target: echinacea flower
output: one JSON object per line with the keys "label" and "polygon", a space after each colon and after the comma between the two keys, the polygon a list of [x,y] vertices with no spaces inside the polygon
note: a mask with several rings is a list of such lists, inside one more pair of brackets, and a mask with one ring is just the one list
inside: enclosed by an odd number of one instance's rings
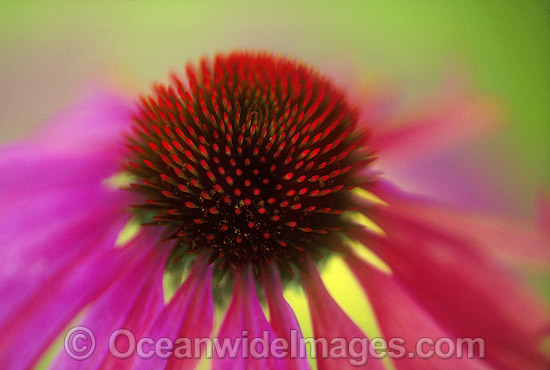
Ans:
{"label": "echinacea flower", "polygon": [[[3,221],[0,225],[1,368],[31,369],[57,338],[73,325],[88,328],[93,334],[95,351],[85,358],[76,359],[62,347],[51,362],[52,368],[119,369],[195,368],[206,349],[200,345],[177,357],[174,346],[159,352],[116,357],[107,349],[113,346],[122,354],[130,345],[122,335],[113,338],[112,333],[123,328],[138,338],[151,338],[151,347],[164,338],[184,347],[183,338],[230,338],[233,343],[245,334],[250,338],[302,338],[300,326],[282,291],[288,285],[301,285],[307,297],[315,337],[328,339],[330,356],[317,356],[317,369],[343,369],[357,366],[351,353],[342,353],[337,343],[369,338],[331,297],[320,276],[324,260],[342,257],[363,288],[373,308],[384,339],[399,338],[414,346],[421,338],[483,338],[487,356],[419,359],[408,356],[392,359],[396,369],[543,369],[545,357],[539,349],[549,326],[543,307],[498,255],[498,250],[546,258],[547,236],[511,222],[475,216],[403,191],[384,177],[385,166],[414,160],[415,156],[483,131],[488,108],[474,96],[436,105],[435,113],[413,118],[409,125],[389,126],[392,109],[353,98],[316,71],[292,60],[263,53],[235,52],[201,60],[198,68],[188,65],[184,81],[174,74],[169,85],[155,85],[152,95],[140,98],[136,108],[117,95],[102,93],[51,121],[32,137],[1,149],[0,157]],[[213,355],[212,369],[307,369],[310,365],[304,356],[247,356],[241,346],[234,356]],[[169,301],[164,302],[163,278],[186,276]],[[361,368],[384,369],[390,362],[370,357]],[[213,333],[215,306],[226,310],[219,329]],[[269,321],[261,305],[265,297]],[[369,252],[372,258],[361,257],[361,250]],[[326,350],[318,342],[318,354]]]}

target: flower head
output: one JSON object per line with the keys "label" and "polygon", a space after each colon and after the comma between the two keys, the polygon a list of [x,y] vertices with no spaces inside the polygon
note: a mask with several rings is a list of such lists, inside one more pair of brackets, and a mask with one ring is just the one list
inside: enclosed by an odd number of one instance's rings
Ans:
{"label": "flower head", "polygon": [[[283,294],[284,281],[295,277],[308,299],[319,369],[354,368],[384,369],[387,364],[378,358],[390,356],[397,369],[453,368],[486,369],[538,368],[545,360],[538,348],[548,324],[543,307],[497,256],[495,245],[508,244],[507,252],[541,256],[548,244],[548,236],[504,220],[475,216],[404,192],[373,168],[374,152],[385,163],[413,157],[405,149],[430,152],[466,135],[460,118],[467,118],[472,133],[487,119],[487,105],[475,97],[456,100],[448,112],[442,107],[434,117],[419,116],[406,128],[383,126],[388,118],[364,102],[356,108],[334,83],[303,64],[267,53],[235,52],[201,60],[198,68],[188,65],[184,80],[174,75],[169,85],[155,85],[153,95],[140,99],[136,110],[114,95],[102,94],[46,125],[42,133],[0,151],[2,205],[11,218],[0,225],[0,293],[3,303],[0,313],[0,366],[21,370],[35,365],[52,342],[74,321],[92,331],[95,353],[71,352],[73,329],[51,364],[52,368],[194,368],[209,350],[185,341],[212,336],[216,306],[212,295],[224,291],[231,300],[216,302],[224,317],[215,337],[237,348],[229,354],[214,343],[213,369],[309,369],[309,364],[298,319]],[[358,352],[354,344],[370,339],[336,302],[324,285],[319,260],[342,258],[367,294],[385,342],[402,344],[379,352],[365,346]],[[405,354],[425,337],[455,343],[462,338],[482,339],[487,356],[415,358]],[[287,347],[254,356],[241,341],[265,336],[270,343],[296,341],[294,353]],[[184,281],[177,275],[177,290],[169,300],[164,297],[163,281],[167,272],[176,273],[186,272]],[[130,351],[132,339],[119,334],[123,328],[135,338],[146,338],[155,351]],[[167,341],[173,344],[162,351],[156,347]],[[265,299],[269,321],[260,302]],[[503,305],[505,294],[515,298]],[[185,268],[172,269],[181,262]]]}
{"label": "flower head", "polygon": [[365,166],[371,161],[365,135],[357,128],[357,111],[346,102],[345,95],[324,78],[305,66],[286,59],[264,54],[234,53],[218,56],[213,63],[203,59],[198,73],[190,64],[187,69],[188,89],[175,75],[169,87],[156,85],[154,96],[141,99],[140,112],[129,141],[134,156],[127,166],[128,171],[141,181],[131,187],[148,198],[137,209],[152,213],[157,224],[166,226],[168,237],[178,240],[174,253],[206,251],[210,260],[222,269],[252,266],[258,268],[265,263],[288,267],[300,264],[305,255],[319,254],[322,247],[335,247],[327,236],[350,226],[341,214],[357,206],[350,197],[350,190],[368,184]]}

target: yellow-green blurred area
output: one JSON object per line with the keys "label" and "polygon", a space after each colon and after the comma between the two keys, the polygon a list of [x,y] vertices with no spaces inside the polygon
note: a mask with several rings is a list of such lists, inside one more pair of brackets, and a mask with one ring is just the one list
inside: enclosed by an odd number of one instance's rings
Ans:
{"label": "yellow-green blurred area", "polygon": [[[437,86],[443,74],[450,68],[459,70],[470,76],[475,88],[500,99],[505,110],[507,124],[501,132],[460,152],[467,161],[473,161],[491,175],[493,186],[509,204],[508,209],[527,215],[533,213],[537,194],[543,189],[550,191],[550,50],[550,1],[467,0],[463,1],[420,0],[366,1],[345,2],[175,1],[63,1],[2,1],[0,15],[0,143],[16,139],[70,103],[82,87],[99,79],[127,89],[129,96],[147,92],[153,81],[165,81],[169,71],[182,69],[185,63],[219,51],[248,48],[268,50],[296,57],[311,64],[350,76],[358,83],[388,83],[408,91],[408,98],[427,94]],[[342,263],[330,261],[324,277],[332,294],[370,335],[376,335],[376,329],[362,300],[357,298],[359,290]],[[286,294],[301,318],[306,336],[311,335],[311,325],[303,318],[308,309],[300,291],[288,290]]]}

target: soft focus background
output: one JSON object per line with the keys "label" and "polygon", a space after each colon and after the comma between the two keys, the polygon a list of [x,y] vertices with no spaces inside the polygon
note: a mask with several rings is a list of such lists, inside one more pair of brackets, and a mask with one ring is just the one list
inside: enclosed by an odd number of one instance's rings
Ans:
{"label": "soft focus background", "polygon": [[[345,75],[356,81],[401,88],[408,92],[406,100],[427,94],[436,87],[448,69],[460,71],[471,78],[474,88],[501,99],[507,117],[505,129],[483,142],[476,142],[452,153],[449,162],[456,166],[457,177],[467,172],[474,164],[483,179],[472,196],[488,207],[523,216],[533,217],[537,197],[543,189],[550,191],[550,81],[550,4],[549,0],[511,1],[438,1],[379,1],[348,2],[295,2],[121,1],[66,2],[0,1],[0,143],[19,138],[74,100],[78,93],[95,81],[101,80],[125,90],[130,97],[147,91],[153,81],[164,81],[168,71],[181,69],[186,61],[195,61],[201,56],[237,48],[266,49],[296,57],[332,73]],[[355,298],[337,291],[347,283],[348,278],[330,279],[329,286],[350,311]],[[296,303],[303,312],[305,307],[298,296]]]}

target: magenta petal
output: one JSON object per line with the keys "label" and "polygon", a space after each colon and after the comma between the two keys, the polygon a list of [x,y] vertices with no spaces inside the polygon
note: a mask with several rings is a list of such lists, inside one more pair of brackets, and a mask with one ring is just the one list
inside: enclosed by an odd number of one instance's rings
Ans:
{"label": "magenta petal", "polygon": [[214,310],[211,287],[212,275],[212,266],[207,266],[204,258],[198,257],[190,274],[171,300],[156,317],[152,324],[145,332],[145,336],[152,339],[156,342],[161,338],[169,338],[174,345],[174,349],[167,353],[165,359],[155,355],[148,359],[137,357],[132,369],[192,369],[197,365],[201,354],[194,352],[194,344],[190,347],[186,347],[178,342],[178,338],[187,338],[192,342],[197,338],[207,338],[211,335],[213,324],[213,314]]}
{"label": "magenta petal", "polygon": [[494,128],[498,117],[498,109],[494,101],[482,96],[475,96],[464,88],[464,82],[455,76],[444,81],[441,89],[435,97],[431,97],[425,104],[421,104],[397,122],[389,122],[383,126],[379,125],[373,133],[371,143],[380,154],[378,165],[383,169],[399,166],[406,166],[412,161],[436,152],[458,146],[472,138],[481,135]]}
{"label": "magenta petal", "polygon": [[252,342],[255,338],[262,338],[267,337],[269,344],[277,336],[267,321],[255,291],[254,279],[250,271],[244,271],[234,273],[235,283],[232,301],[226,313],[218,335],[220,346],[229,342],[236,350],[233,354],[230,349],[226,355],[214,349],[213,369],[226,370],[232,370],[292,369],[286,360],[273,357],[269,348],[263,348],[263,343],[255,346],[256,351],[246,351],[246,341],[253,347]]}
{"label": "magenta petal", "polygon": [[[341,345],[335,341],[334,345],[331,341],[335,338],[343,338],[349,345],[354,338],[366,339],[366,336],[349,317],[335,301],[325,287],[317,270],[313,261],[308,260],[307,273],[302,274],[302,284],[305,290],[308,300],[315,338],[328,340],[329,346],[324,352],[321,344],[316,345],[318,370],[346,369],[355,369],[358,367],[353,365],[354,361],[353,354],[349,353],[347,349],[339,356],[331,355],[331,352],[338,353],[335,347]],[[374,369],[384,369],[382,361],[373,358],[369,358],[367,363],[361,368]]]}
{"label": "magenta petal", "polygon": [[139,255],[133,266],[124,273],[90,308],[83,319],[76,326],[84,326],[92,331],[96,340],[96,349],[89,359],[77,360],[70,358],[62,346],[52,367],[56,369],[76,368],[81,369],[115,369],[129,368],[131,360],[118,360],[108,351],[110,335],[116,330],[124,328],[131,331],[136,338],[142,338],[145,329],[151,321],[163,307],[163,291],[162,280],[165,262],[169,248],[158,244],[160,233],[147,232],[137,237],[127,248],[131,248]]}
{"label": "magenta petal", "polygon": [[[426,370],[431,369],[435,370],[444,369],[448,370],[473,369],[489,369],[477,356],[472,359],[464,358],[460,359],[453,357],[446,359],[439,358],[435,356],[429,359],[421,359],[416,354],[414,358],[408,358],[408,353],[414,353],[416,344],[421,338],[430,338],[436,341],[441,338],[457,339],[442,328],[415,298],[411,296],[399,281],[394,277],[378,270],[365,263],[356,256],[352,255],[346,257],[346,261],[359,281],[368,296],[376,314],[378,322],[387,342],[395,338],[403,339],[405,343],[396,343],[404,347],[396,348],[395,354],[399,357],[393,359],[398,370]],[[433,350],[434,346],[423,348],[422,351]],[[402,356],[397,354],[403,352]],[[479,352],[474,354],[479,356]]]}
{"label": "magenta petal", "polygon": [[114,242],[113,235],[109,235],[93,240],[89,240],[90,244],[65,264],[59,266],[51,276],[39,282],[40,289],[35,289],[28,292],[15,311],[11,311],[7,319],[2,321],[0,329],[4,335],[0,338],[0,364],[1,368],[23,369],[32,365],[58,334],[82,308],[102,294],[107,287],[128,268],[131,268],[142,251],[137,247],[129,246],[121,249],[107,248]]}
{"label": "magenta petal", "polygon": [[17,144],[6,147],[0,149],[0,170],[3,174],[0,178],[0,205],[4,207],[14,203],[29,202],[31,196],[40,196],[46,191],[61,191],[68,188],[75,188],[84,186],[99,185],[107,178],[119,170],[119,163],[115,158],[105,157],[100,154],[72,155],[43,147],[35,146],[29,142],[22,144]]}
{"label": "magenta petal", "polygon": [[[83,197],[80,193],[62,192],[50,198],[45,196],[35,207],[41,211],[33,217],[28,216],[29,209],[24,208],[12,213],[12,217],[5,220],[0,226],[0,241],[4,247],[0,250],[0,293],[3,303],[0,308],[0,327],[10,320],[11,316],[31,303],[54,283],[63,271],[69,271],[87,258],[113,248],[116,239],[122,227],[129,217],[124,211],[126,204],[126,196],[119,192],[108,193],[95,191],[89,188]],[[71,203],[77,204],[76,209]]]}
{"label": "magenta petal", "polygon": [[459,337],[485,338],[487,346],[487,360],[503,369],[534,368],[542,366],[544,359],[538,350],[544,333],[548,326],[548,317],[541,305],[511,270],[485,252],[483,234],[470,233],[471,223],[460,224],[460,218],[453,229],[441,228],[436,217],[424,217],[421,203],[416,209],[411,200],[406,202],[394,193],[380,190],[376,193],[390,205],[375,210],[371,215],[375,221],[386,232],[387,237],[364,233],[359,239],[382,258],[392,269],[396,277],[417,301],[421,303],[447,331]]}
{"label": "magenta petal", "polygon": [[[55,248],[55,246],[46,245],[47,237],[59,234],[69,235],[71,230],[67,224],[73,224],[76,228],[79,220],[81,224],[90,218],[94,218],[96,213],[109,212],[116,221],[115,213],[121,218],[127,219],[125,210],[130,202],[130,198],[126,192],[120,191],[109,191],[96,184],[92,184],[75,187],[54,189],[34,195],[13,200],[2,209],[9,215],[0,225],[0,243],[5,247],[0,251],[0,255],[12,252],[20,253],[24,250],[34,254],[37,248],[42,249]],[[104,218],[103,220],[106,227],[113,223]],[[94,230],[89,228],[90,233]]]}
{"label": "magenta petal", "polygon": [[109,161],[118,160],[117,155],[125,148],[121,144],[122,135],[128,130],[133,120],[132,115],[135,111],[133,103],[109,88],[101,86],[97,86],[89,91],[77,102],[70,108],[54,117],[44,124],[29,138],[35,144],[64,152],[73,156],[88,153],[92,153],[97,156],[106,155],[102,159]]}
{"label": "magenta petal", "polygon": [[371,145],[377,153],[377,160],[373,163],[374,169],[384,173],[385,177],[411,191],[420,194],[430,193],[434,198],[443,199],[453,203],[482,205],[483,207],[501,209],[505,206],[499,193],[494,191],[496,184],[491,188],[492,179],[480,163],[467,163],[467,153],[460,153],[461,161],[457,160],[456,150],[465,150],[464,145],[476,137],[483,136],[497,128],[500,114],[496,103],[486,97],[475,95],[464,87],[459,78],[454,77],[445,81],[436,95],[419,104],[404,115],[393,115],[393,121],[384,121],[372,127]]}
{"label": "magenta petal", "polygon": [[550,236],[543,233],[548,229],[541,225],[537,225],[518,218],[507,217],[491,214],[480,214],[455,207],[446,206],[417,197],[405,194],[385,183],[379,183],[374,191],[389,200],[395,199],[394,207],[398,208],[399,214],[411,218],[421,216],[423,222],[429,223],[448,233],[455,235],[463,235],[474,242],[483,253],[487,253],[497,259],[504,260],[509,263],[520,264],[531,270],[535,268],[546,271],[550,266]]}
{"label": "magenta petal", "polygon": [[[262,278],[270,314],[270,323],[278,338],[284,338],[288,343],[292,343],[291,334],[293,331],[297,333],[293,338],[303,338],[298,321],[291,307],[284,297],[278,271],[275,266],[265,266],[262,270]],[[300,357],[297,355],[295,356],[288,356],[288,360],[291,368],[296,370],[309,369],[309,364],[307,356]],[[306,354],[305,344],[299,341],[295,347],[295,354],[301,353]],[[296,359],[290,358],[296,357]]]}
{"label": "magenta petal", "polygon": [[132,110],[130,105],[111,93],[98,91],[73,108],[53,119],[45,125],[34,135],[24,141],[0,148],[0,187],[1,193],[0,204],[56,187],[96,183],[100,182],[120,169],[121,156],[125,149],[121,142],[122,134],[130,128]]}

